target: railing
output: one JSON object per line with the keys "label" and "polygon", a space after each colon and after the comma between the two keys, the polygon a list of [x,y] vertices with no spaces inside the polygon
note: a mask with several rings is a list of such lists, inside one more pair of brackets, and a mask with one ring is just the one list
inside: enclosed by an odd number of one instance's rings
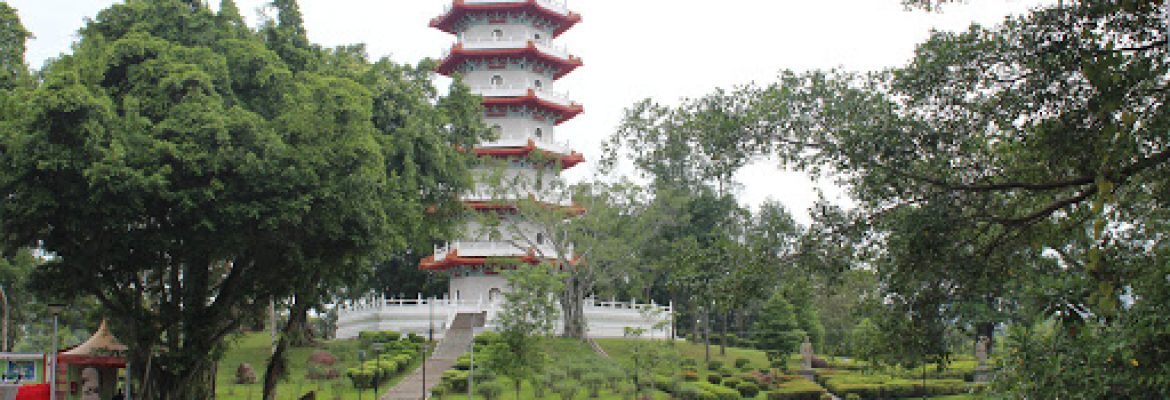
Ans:
{"label": "railing", "polygon": [[[537,4],[544,8],[564,16],[568,16],[572,14],[569,10],[565,1],[549,0],[536,0]],[[464,4],[486,4],[509,3],[526,3],[530,0],[464,0]],[[444,15],[449,14],[452,9],[452,5],[448,4],[445,8]]]}
{"label": "railing", "polygon": [[[489,301],[483,298],[469,299],[452,299],[446,298],[426,299],[420,295],[415,298],[388,298],[372,295],[358,300],[342,302],[334,305],[338,313],[338,338],[355,338],[361,331],[388,330],[425,334],[432,331],[440,339],[457,315],[463,313],[486,313],[486,328],[476,328],[477,332],[494,329],[497,316],[503,305],[502,301]],[[643,338],[666,338],[671,335],[669,322],[672,318],[673,304],[659,305],[652,301],[648,304],[639,303],[635,300],[625,302],[613,300],[601,301],[594,298],[588,298],[582,303],[590,337],[623,337],[627,327],[639,327],[645,331]],[[559,319],[556,323],[557,331],[564,330]]]}
{"label": "railing", "polygon": [[495,141],[484,142],[480,145],[484,147],[520,147],[527,146],[529,139],[532,139],[541,150],[546,150],[558,154],[562,154],[566,155],[571,154],[572,150],[567,142],[558,142],[545,138],[536,138],[524,135],[510,135]]}
{"label": "railing", "polygon": [[[487,307],[502,301],[487,301],[483,299],[457,299],[441,298],[429,299],[421,296],[414,298],[389,298],[374,296],[370,296],[357,300],[352,300],[336,304],[335,305],[339,312],[348,312],[378,310],[400,308],[415,308],[425,306],[436,306],[436,312],[441,309],[446,312],[445,308],[456,307],[460,308],[473,307]],[[673,304],[660,305],[653,300],[649,303],[639,303],[636,299],[626,302],[614,300],[606,301],[600,301],[595,298],[585,298],[583,306],[588,309],[632,310],[639,311],[659,311],[663,313],[673,313]]]}
{"label": "railing", "polygon": [[[459,43],[464,49],[474,50],[493,49],[518,49],[528,47],[530,43],[535,45],[538,50],[544,53],[566,60],[573,59],[566,47],[553,45],[548,43],[537,42],[529,38],[477,38],[475,39],[467,39]],[[444,59],[450,55],[450,48],[444,52]]]}
{"label": "railing", "polygon": [[[442,246],[435,246],[435,260],[442,261],[452,250],[457,250],[460,256],[472,257],[523,256],[529,254],[529,247],[522,243],[516,244],[494,241],[483,242],[471,241],[456,241],[447,243]],[[539,245],[532,249],[535,254],[545,257],[557,257],[555,246],[550,245]],[[570,258],[574,249],[570,245],[567,250]]]}
{"label": "railing", "polygon": [[556,199],[547,196],[541,197],[540,193],[524,192],[526,193],[507,192],[507,193],[491,189],[484,189],[462,195],[460,200],[469,201],[484,201],[507,202],[527,200],[535,196],[537,200],[542,203],[568,207],[573,205],[572,200],[559,195]]}
{"label": "railing", "polygon": [[485,97],[522,97],[527,95],[529,90],[533,91],[537,97],[543,100],[566,106],[574,106],[577,104],[570,100],[569,94],[555,91],[543,88],[539,88],[529,85],[488,85],[484,86],[476,86],[469,88],[472,92]]}

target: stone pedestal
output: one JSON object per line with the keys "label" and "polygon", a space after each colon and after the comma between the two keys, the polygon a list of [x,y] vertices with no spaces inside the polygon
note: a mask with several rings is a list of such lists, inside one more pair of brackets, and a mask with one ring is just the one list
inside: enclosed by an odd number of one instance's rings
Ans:
{"label": "stone pedestal", "polygon": [[975,369],[974,376],[974,383],[987,383],[991,381],[992,376],[992,372],[987,365],[980,365]]}

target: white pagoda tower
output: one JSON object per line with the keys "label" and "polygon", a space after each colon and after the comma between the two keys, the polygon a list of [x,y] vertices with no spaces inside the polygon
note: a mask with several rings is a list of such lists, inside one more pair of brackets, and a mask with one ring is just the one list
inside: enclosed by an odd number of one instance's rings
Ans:
{"label": "white pagoda tower", "polygon": [[[538,192],[539,182],[550,182],[558,178],[559,173],[584,161],[584,157],[557,140],[556,127],[583,112],[583,107],[555,91],[556,81],[582,65],[582,61],[553,44],[554,39],[580,21],[582,17],[570,11],[561,3],[544,0],[455,0],[444,14],[432,20],[430,26],[457,36],[457,41],[436,69],[439,73],[450,76],[459,75],[474,93],[483,96],[486,123],[498,136],[495,141],[481,143],[473,151],[483,161],[475,173],[480,177],[498,174],[503,169],[504,181],[517,187],[501,192],[480,181],[481,190],[463,197],[468,207],[482,213],[500,213],[506,220],[518,197],[531,197],[558,207],[572,207],[561,200],[552,200]],[[498,302],[508,283],[489,264],[492,259],[519,259],[532,265],[555,256],[538,229],[521,221],[508,221],[517,229],[493,233],[473,221],[468,221],[464,238],[435,249],[435,254],[422,261],[420,269],[446,272],[452,277],[448,297],[459,301]]]}
{"label": "white pagoda tower", "polygon": [[[441,299],[408,298],[392,299],[375,296],[338,305],[338,338],[355,338],[359,332],[389,330],[423,334],[433,331],[438,338],[444,337],[448,328],[474,321],[475,329],[492,329],[496,314],[500,309],[508,282],[497,271],[501,259],[522,261],[521,265],[536,265],[558,256],[536,227],[518,219],[517,200],[527,197],[572,212],[585,212],[566,200],[546,196],[539,183],[555,181],[562,171],[584,162],[584,157],[557,140],[556,127],[584,112],[583,107],[555,91],[556,81],[583,65],[581,60],[553,44],[553,40],[582,20],[563,3],[552,0],[453,0],[444,13],[430,21],[430,26],[458,37],[437,68],[437,73],[459,77],[477,94],[483,96],[484,122],[498,134],[493,141],[481,143],[472,150],[482,162],[475,172],[479,177],[505,175],[505,181],[517,183],[512,189],[502,193],[481,180],[477,190],[462,197],[466,207],[480,213],[498,213],[513,230],[491,232],[474,219],[465,222],[464,236],[436,247],[434,254],[422,260],[418,268],[450,275],[449,292]],[[605,301],[590,298],[583,304],[589,337],[623,337],[626,327],[636,327],[647,331],[646,337],[668,337],[672,307],[612,299]]]}

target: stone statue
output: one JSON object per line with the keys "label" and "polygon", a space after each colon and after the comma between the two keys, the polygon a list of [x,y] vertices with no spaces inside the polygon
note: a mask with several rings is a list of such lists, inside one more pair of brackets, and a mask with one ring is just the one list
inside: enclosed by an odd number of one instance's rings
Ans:
{"label": "stone statue", "polygon": [[980,336],[976,344],[975,349],[975,356],[979,366],[986,366],[988,355],[988,349],[990,341],[988,337],[984,336]]}
{"label": "stone statue", "polygon": [[974,379],[975,383],[986,383],[990,381],[991,377],[991,372],[987,364],[989,346],[990,344],[990,339],[985,336],[980,336],[976,343],[975,350],[975,355],[977,362]]}
{"label": "stone statue", "polygon": [[800,348],[800,352],[802,356],[802,370],[808,371],[812,369],[813,363],[814,354],[812,345],[810,341],[810,338],[806,336]]}
{"label": "stone statue", "polygon": [[98,372],[95,368],[89,367],[81,371],[81,400],[101,400],[100,385],[100,376]]}

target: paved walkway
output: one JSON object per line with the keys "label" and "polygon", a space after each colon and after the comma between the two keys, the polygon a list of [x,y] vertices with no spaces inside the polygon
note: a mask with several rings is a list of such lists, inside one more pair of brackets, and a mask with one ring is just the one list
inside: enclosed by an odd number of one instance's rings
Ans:
{"label": "paved walkway", "polygon": [[388,391],[380,400],[419,400],[429,396],[430,390],[439,383],[443,372],[453,367],[458,357],[467,352],[473,339],[472,326],[474,322],[474,316],[461,314],[457,316],[451,327],[445,334],[444,338],[438,345],[432,355],[426,362],[425,370],[426,384],[424,389],[423,382],[424,368],[421,366]]}

